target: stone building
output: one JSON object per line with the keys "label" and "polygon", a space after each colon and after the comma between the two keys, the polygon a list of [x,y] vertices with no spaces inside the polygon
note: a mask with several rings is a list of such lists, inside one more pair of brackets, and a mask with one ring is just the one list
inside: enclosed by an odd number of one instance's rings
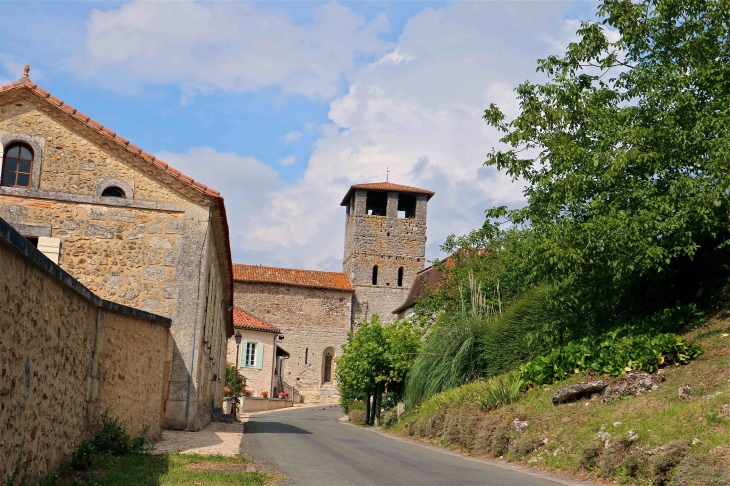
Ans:
{"label": "stone building", "polygon": [[242,340],[239,346],[232,339],[232,345],[228,345],[228,362],[235,364],[237,349],[240,374],[246,378],[246,388],[259,397],[261,391],[267,391],[273,398],[274,388],[273,378],[275,368],[277,364],[277,350],[281,356],[281,349],[277,345],[278,338],[281,333],[279,329],[234,306],[233,313],[234,329],[242,334]]}
{"label": "stone building", "polygon": [[[284,336],[283,345],[290,354],[283,371],[284,390],[294,386],[307,402],[335,402],[338,398],[334,380],[334,358],[341,354],[348,332],[356,330],[360,323],[376,314],[386,323],[396,319],[395,310],[405,304],[416,275],[425,267],[426,204],[435,193],[422,189],[384,182],[351,186],[341,204],[346,207],[345,246],[343,272],[325,272],[234,264],[234,304],[262,321],[279,328]],[[229,339],[229,356],[236,344]]]}
{"label": "stone building", "polygon": [[[337,402],[337,393],[334,384],[334,356],[341,354],[341,348],[351,328],[351,315],[352,287],[345,274],[336,272],[325,272],[234,264],[234,299],[235,305],[270,325],[280,329],[284,337],[282,344],[291,358],[285,361],[282,380],[286,391],[293,386],[307,402]],[[229,350],[235,346],[234,340],[229,340]]]}
{"label": "stone building", "polygon": [[354,327],[376,313],[384,323],[395,319],[393,311],[405,301],[417,273],[423,269],[426,263],[425,256],[427,203],[435,193],[431,191],[390,183],[353,184],[340,204],[346,208],[345,242],[343,268],[354,288],[352,320]]}
{"label": "stone building", "polygon": [[3,155],[0,191],[0,216],[83,285],[104,299],[170,318],[172,336],[164,365],[165,381],[163,412],[163,427],[197,430],[210,421],[211,409],[222,405],[227,337],[232,335],[232,281],[230,247],[224,202],[219,193],[184,175],[31,82],[27,74],[17,82],[0,87],[0,145]]}

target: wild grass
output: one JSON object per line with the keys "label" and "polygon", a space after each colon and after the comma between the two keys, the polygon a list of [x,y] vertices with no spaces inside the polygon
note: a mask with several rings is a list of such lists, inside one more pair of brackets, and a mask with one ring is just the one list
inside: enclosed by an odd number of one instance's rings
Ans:
{"label": "wild grass", "polygon": [[[514,373],[475,382],[433,396],[416,409],[409,412],[393,430],[420,439],[459,449],[472,454],[496,456],[504,455],[505,459],[594,481],[609,481],[624,484],[651,484],[660,480],[668,484],[730,484],[730,422],[724,407],[730,400],[730,312],[682,333],[683,338],[702,347],[703,353],[689,364],[665,366],[661,371],[665,379],[656,390],[604,404],[599,398],[554,406],[551,397],[561,387],[588,379],[581,373],[525,393],[519,393],[518,379]],[[659,457],[673,440],[691,443],[685,459],[677,458],[662,479],[656,475],[654,464],[661,470]],[[604,442],[594,439],[602,427],[616,441],[627,439],[629,430],[634,430],[640,438],[628,448],[618,447],[606,448]],[[696,394],[693,400],[679,400],[677,389],[684,385],[690,385]],[[511,423],[517,418],[530,423],[523,435],[515,431]],[[589,466],[581,465],[581,459],[593,446],[597,454]],[[451,423],[465,422],[469,414],[477,420],[465,428],[447,427]],[[704,482],[696,483],[693,470],[702,467]],[[536,443],[538,449],[521,456]],[[596,376],[611,382],[611,376]]]}

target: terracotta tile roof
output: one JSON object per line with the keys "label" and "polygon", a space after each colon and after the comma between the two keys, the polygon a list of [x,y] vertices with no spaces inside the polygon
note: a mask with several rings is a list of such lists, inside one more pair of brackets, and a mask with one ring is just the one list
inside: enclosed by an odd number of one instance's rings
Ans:
{"label": "terracotta tile roof", "polygon": [[339,272],[329,272],[270,267],[242,264],[233,264],[233,271],[234,280],[242,282],[269,283],[314,288],[348,291],[352,292],[353,288],[346,274]]}
{"label": "terracotta tile roof", "polygon": [[17,82],[4,85],[0,87],[0,93],[13,90],[25,89],[55,106],[113,141],[118,145],[123,147],[132,153],[140,157],[197,190],[209,196],[220,197],[220,192],[208,187],[202,183],[198,182],[176,170],[163,161],[144,151],[139,147],[132,144],[127,140],[119,136],[113,131],[80,112],[72,106],[65,103],[58,98],[51,95],[48,91],[44,90],[31,81],[23,83]]}
{"label": "terracotta tile roof", "polygon": [[341,203],[341,207],[347,205],[349,200],[353,194],[355,190],[360,189],[384,191],[403,192],[409,193],[424,194],[428,196],[427,201],[436,193],[429,190],[386,182],[379,182],[377,183],[372,183],[356,184],[351,186]]}
{"label": "terracotta tile roof", "polygon": [[[168,174],[201,193],[215,199],[221,217],[224,236],[224,244],[228,261],[232,264],[232,260],[229,231],[224,201],[219,192],[185,175],[171,167],[166,163],[141,149],[89,117],[38,86],[28,79],[26,70],[26,75],[16,82],[0,86],[0,93],[16,90],[25,90],[57,108],[104,136],[110,139],[119,146]],[[232,313],[228,318],[229,326],[229,336],[233,335]],[[231,279],[231,286],[228,297],[228,302],[233,302],[233,279]]]}
{"label": "terracotta tile roof", "polygon": [[281,331],[277,328],[267,323],[260,320],[254,316],[246,312],[239,308],[234,306],[233,311],[233,319],[234,327],[238,329],[242,329],[266,332],[275,333],[280,333]]}
{"label": "terracotta tile roof", "polygon": [[414,305],[418,299],[427,296],[430,291],[436,290],[440,282],[441,276],[441,272],[433,267],[428,267],[418,273],[404,303],[392,312],[394,314],[404,311]]}

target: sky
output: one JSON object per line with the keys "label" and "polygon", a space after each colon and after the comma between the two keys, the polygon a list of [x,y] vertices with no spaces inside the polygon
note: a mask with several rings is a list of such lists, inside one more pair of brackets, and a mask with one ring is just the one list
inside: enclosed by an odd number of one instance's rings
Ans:
{"label": "sky", "polygon": [[19,79],[27,62],[33,82],[184,173],[221,192],[226,202],[234,262],[333,271],[342,270],[345,211],[339,204],[351,184],[384,181],[389,170],[389,181],[436,191],[428,206],[427,259],[443,258],[440,246],[449,234],[464,234],[483,225],[485,209],[500,205],[523,206],[522,184],[483,164],[490,150],[501,147],[498,133],[480,117],[492,102],[512,118],[519,112],[514,88],[524,81],[545,82],[544,75],[536,72],[537,60],[564,51],[582,21],[594,19],[596,4],[588,1],[511,1],[466,2],[277,2],[149,2],[0,2],[0,16],[6,20],[0,33],[0,84]]}

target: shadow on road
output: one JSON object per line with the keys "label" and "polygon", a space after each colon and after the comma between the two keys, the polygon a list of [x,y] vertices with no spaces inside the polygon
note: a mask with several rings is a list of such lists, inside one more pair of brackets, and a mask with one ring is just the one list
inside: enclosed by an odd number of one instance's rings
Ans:
{"label": "shadow on road", "polygon": [[269,434],[311,434],[311,432],[292,425],[276,422],[252,422],[254,421],[245,423],[244,428],[244,433],[247,434],[257,433],[262,434],[264,433]]}

